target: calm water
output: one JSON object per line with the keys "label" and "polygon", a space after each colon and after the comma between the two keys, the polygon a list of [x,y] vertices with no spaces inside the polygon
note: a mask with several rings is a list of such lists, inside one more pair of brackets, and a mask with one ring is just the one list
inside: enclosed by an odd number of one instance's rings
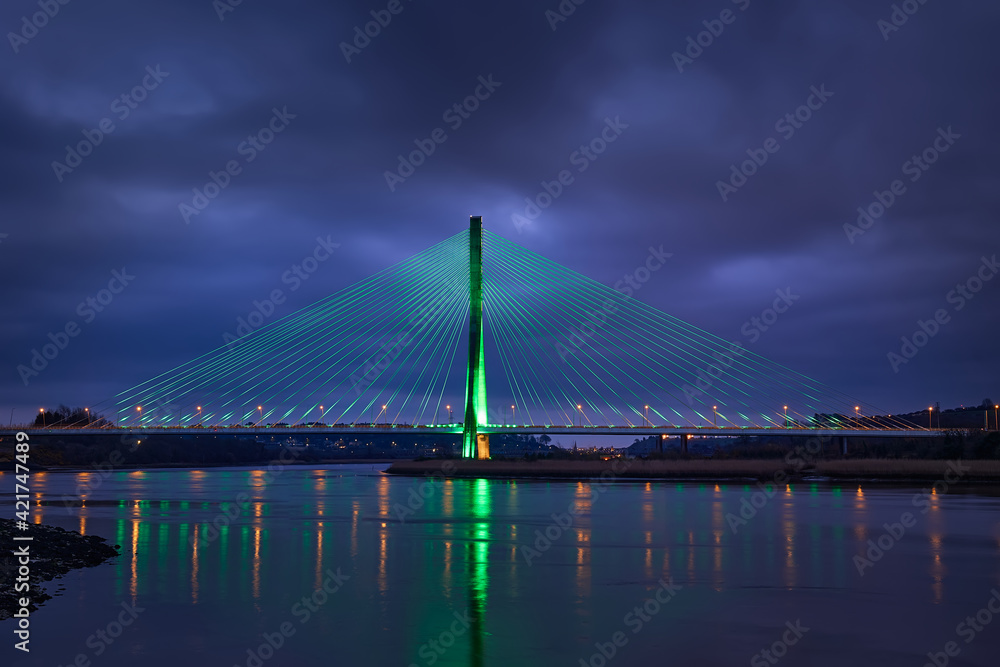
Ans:
{"label": "calm water", "polygon": [[[594,483],[481,480],[434,482],[382,475],[380,465],[287,468],[268,481],[264,471],[242,468],[114,473],[89,494],[85,508],[44,505],[35,508],[35,520],[105,537],[123,546],[123,555],[112,563],[71,573],[49,587],[66,589],[34,614],[30,658],[4,647],[5,665],[70,665],[81,653],[95,665],[303,665],[567,665],[772,665],[758,653],[766,648],[787,665],[921,665],[952,640],[959,653],[949,664],[996,666],[1000,655],[1000,613],[974,631],[958,623],[984,609],[1000,583],[1000,500],[991,493],[934,494],[913,505],[920,489],[810,483],[782,487],[746,524],[734,524],[743,500],[765,500],[745,484],[621,482],[600,492]],[[34,476],[34,490],[51,501],[72,493],[82,480],[97,485],[97,475],[51,473]],[[860,576],[854,560],[909,511],[915,520],[898,538],[882,537],[889,550]],[[221,504],[240,514],[217,532]],[[13,483],[9,474],[0,477],[5,492]],[[551,547],[537,539],[548,530]]]}

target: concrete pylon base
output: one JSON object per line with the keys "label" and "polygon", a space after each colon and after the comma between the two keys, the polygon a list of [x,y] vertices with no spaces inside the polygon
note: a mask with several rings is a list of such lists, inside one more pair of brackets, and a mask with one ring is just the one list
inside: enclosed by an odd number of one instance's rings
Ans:
{"label": "concrete pylon base", "polygon": [[489,436],[486,434],[477,434],[475,458],[478,459],[490,459],[489,442]]}

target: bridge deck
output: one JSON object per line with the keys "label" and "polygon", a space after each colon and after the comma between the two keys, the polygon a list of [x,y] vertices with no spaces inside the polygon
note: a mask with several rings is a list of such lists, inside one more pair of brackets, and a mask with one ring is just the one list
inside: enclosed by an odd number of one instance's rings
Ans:
{"label": "bridge deck", "polygon": [[[531,435],[551,434],[566,435],[645,436],[653,435],[672,436],[686,435],[727,437],[746,436],[893,437],[936,437],[944,432],[939,429],[900,429],[771,427],[767,428],[745,427],[608,426],[526,425],[507,426],[489,425],[478,427],[478,432],[486,434],[500,434],[505,433]],[[462,424],[412,426],[381,424],[357,424],[352,425],[266,427],[235,426],[107,428],[32,428],[24,429],[6,428],[0,429],[0,436],[9,436],[23,430],[32,435],[97,436],[137,434],[146,435],[262,435],[280,437],[296,435],[322,436],[327,435],[357,435],[462,434]]]}

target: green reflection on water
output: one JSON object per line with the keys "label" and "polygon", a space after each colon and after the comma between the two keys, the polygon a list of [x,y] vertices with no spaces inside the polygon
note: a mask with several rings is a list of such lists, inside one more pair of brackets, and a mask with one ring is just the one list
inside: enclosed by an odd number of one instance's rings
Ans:
{"label": "green reflection on water", "polygon": [[229,563],[228,554],[229,532],[229,524],[224,524],[219,529],[218,542],[219,540],[220,564],[220,575],[218,579],[219,583],[220,591],[224,598],[226,595],[226,585],[228,577]]}
{"label": "green reflection on water", "polygon": [[169,543],[169,534],[170,524],[165,522],[159,525],[156,538],[157,542],[157,562],[156,566],[157,570],[160,575],[157,579],[157,594],[161,597],[165,595],[166,589],[166,581],[162,574],[168,568],[168,557],[167,550]]}
{"label": "green reflection on water", "polygon": [[[96,514],[104,511],[105,527],[123,550],[112,569],[116,595],[188,602],[209,607],[252,599],[245,609],[270,611],[287,588],[316,589],[325,566],[348,556],[360,562],[358,580],[378,562],[386,613],[382,629],[396,637],[392,651],[412,650],[411,662],[428,664],[417,648],[450,628],[455,619],[450,613],[468,614],[457,642],[442,662],[480,666],[507,646],[493,635],[510,636],[511,618],[520,618],[515,599],[543,584],[562,594],[570,592],[572,581],[558,581],[540,569],[528,569],[518,557],[518,545],[530,544],[536,523],[524,522],[517,512],[547,522],[548,508],[539,512],[534,506],[549,488],[554,509],[573,500],[583,511],[563,538],[562,553],[576,552],[577,594],[586,622],[594,613],[590,600],[604,594],[600,577],[634,579],[633,570],[653,580],[662,557],[662,574],[703,587],[709,581],[717,592],[745,591],[747,582],[762,581],[789,589],[829,587],[852,590],[858,580],[851,558],[879,528],[880,493],[866,494],[855,486],[831,487],[807,483],[777,489],[773,500],[735,533],[726,524],[728,512],[740,516],[742,493],[756,493],[756,486],[737,484],[690,487],[686,498],[671,484],[619,484],[593,509],[581,501],[591,495],[589,483],[562,484],[477,480],[434,481],[417,522],[392,522],[394,501],[405,502],[411,487],[405,481],[380,479],[376,498],[369,483],[353,498],[316,482],[310,501],[300,504],[308,519],[298,517],[299,502],[254,502],[230,525],[209,526],[221,509],[213,503],[205,513],[197,512],[200,502],[170,501],[166,506],[176,524],[163,520],[164,501],[128,500],[86,509],[87,531],[96,530]],[[943,600],[950,562],[946,532],[935,522],[943,510],[937,497],[928,533],[932,602]],[[611,562],[598,549],[591,554],[590,530],[598,540],[627,543]],[[364,520],[376,502],[386,502],[383,510]],[[408,616],[412,639],[398,632]],[[558,564],[559,550],[547,555],[548,563]],[[205,540],[196,547],[191,544],[192,533]],[[263,518],[289,516],[283,523]]]}
{"label": "green reflection on water", "polygon": [[[473,538],[469,543],[469,612],[471,624],[470,631],[470,666],[480,667],[484,662],[485,618],[489,580],[488,564],[491,535],[489,521],[473,523]],[[492,511],[490,482],[484,478],[474,481],[471,491],[471,513],[473,517],[490,519]]]}

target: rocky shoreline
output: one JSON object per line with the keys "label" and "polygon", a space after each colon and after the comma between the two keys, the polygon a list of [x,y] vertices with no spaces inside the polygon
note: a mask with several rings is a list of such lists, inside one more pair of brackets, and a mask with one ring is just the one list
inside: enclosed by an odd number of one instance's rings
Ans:
{"label": "rocky shoreline", "polygon": [[[42,584],[60,577],[74,569],[99,565],[120,554],[120,546],[107,544],[106,539],[92,535],[86,535],[56,527],[38,524],[30,524],[28,530],[17,530],[14,520],[0,519],[0,543],[5,545],[0,555],[0,578],[3,582],[0,592],[0,621],[10,618],[19,607],[18,598],[27,597],[32,601],[28,608],[33,611],[41,604],[52,597],[43,590]],[[18,558],[12,552],[22,544],[30,544],[30,559],[29,590],[16,592],[15,587],[19,567]],[[34,537],[31,542],[13,542],[14,535]]]}

